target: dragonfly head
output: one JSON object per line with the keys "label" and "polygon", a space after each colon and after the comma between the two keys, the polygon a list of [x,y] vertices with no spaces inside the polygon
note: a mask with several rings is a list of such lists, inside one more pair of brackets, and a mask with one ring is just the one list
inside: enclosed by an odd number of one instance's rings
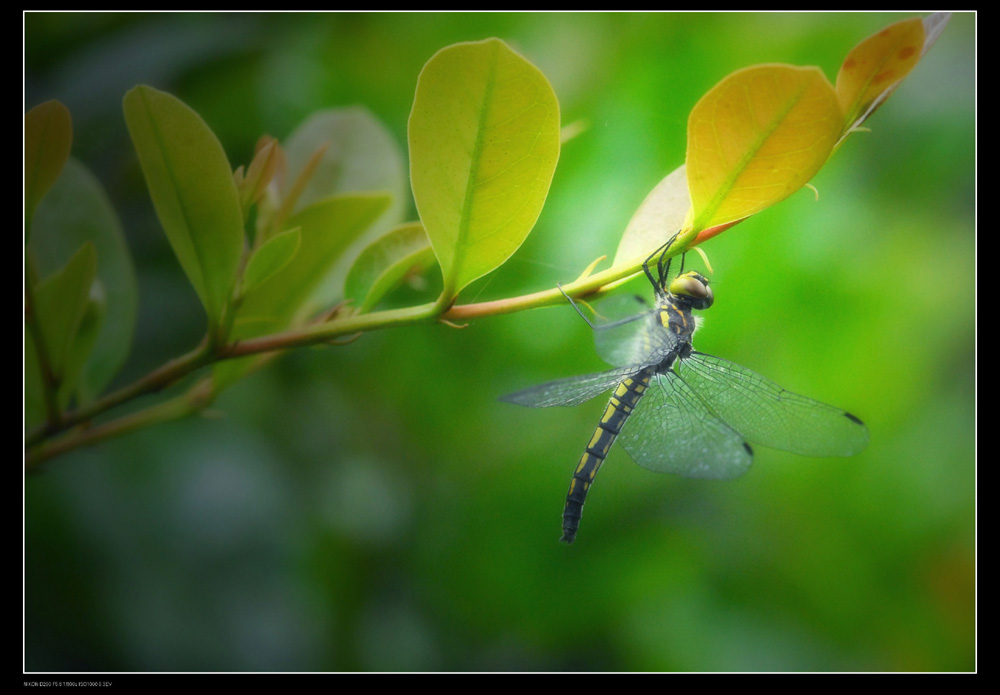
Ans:
{"label": "dragonfly head", "polygon": [[709,286],[709,280],[696,271],[689,271],[678,276],[671,282],[668,288],[669,293],[688,304],[691,308],[701,310],[707,309],[712,306],[714,299],[713,293]]}

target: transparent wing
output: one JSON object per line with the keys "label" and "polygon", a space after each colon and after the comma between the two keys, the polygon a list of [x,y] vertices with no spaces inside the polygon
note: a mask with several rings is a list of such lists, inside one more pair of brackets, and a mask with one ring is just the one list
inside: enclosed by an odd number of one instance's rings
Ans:
{"label": "transparent wing", "polygon": [[576,406],[614,388],[625,378],[636,374],[642,368],[619,368],[598,373],[567,378],[542,384],[501,397],[499,400],[530,407]]}
{"label": "transparent wing", "polygon": [[658,363],[676,346],[676,338],[658,324],[656,313],[641,297],[629,294],[619,294],[607,298],[597,303],[595,308],[594,327],[595,347],[600,357],[606,362],[614,366],[646,366]]}
{"label": "transparent wing", "polygon": [[688,477],[723,479],[733,478],[744,474],[752,463],[753,452],[742,436],[713,414],[694,393],[685,381],[672,372],[654,377],[634,413],[625,424],[617,439],[633,459],[640,465],[653,471],[673,473]]}
{"label": "transparent wing", "polygon": [[724,359],[695,351],[690,358],[682,361],[679,371],[681,376],[715,414],[752,443],[809,456],[849,456],[860,452],[868,443],[868,431],[864,424],[854,416],[842,410],[788,391],[753,371]]}

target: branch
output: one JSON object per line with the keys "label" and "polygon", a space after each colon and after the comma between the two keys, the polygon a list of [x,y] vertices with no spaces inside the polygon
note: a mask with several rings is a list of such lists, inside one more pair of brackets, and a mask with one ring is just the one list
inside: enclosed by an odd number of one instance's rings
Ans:
{"label": "branch", "polygon": [[215,398],[211,377],[200,381],[186,393],[140,411],[94,427],[82,427],[63,436],[42,443],[30,449],[25,462],[25,471],[31,471],[44,461],[82,446],[96,444],[154,424],[158,424],[179,419],[203,410]]}
{"label": "branch", "polygon": [[[565,300],[562,291],[573,298],[609,291],[613,286],[639,272],[641,263],[618,266],[592,275],[589,268],[576,280],[564,286],[512,298],[449,307],[444,295],[435,302],[417,306],[335,318],[299,327],[280,333],[239,341],[213,348],[206,339],[192,351],[167,363],[134,382],[75,410],[62,413],[58,421],[50,422],[28,433],[25,440],[27,448],[26,469],[30,469],[51,458],[79,447],[103,441],[149,425],[180,418],[203,409],[216,396],[211,378],[201,380],[185,394],[137,412],[100,425],[89,425],[90,420],[135,398],[160,391],[177,383],[200,368],[225,360],[263,354],[274,354],[299,347],[334,342],[339,338],[370,331],[437,321],[458,321],[562,304]],[[65,436],[53,438],[64,431]]]}

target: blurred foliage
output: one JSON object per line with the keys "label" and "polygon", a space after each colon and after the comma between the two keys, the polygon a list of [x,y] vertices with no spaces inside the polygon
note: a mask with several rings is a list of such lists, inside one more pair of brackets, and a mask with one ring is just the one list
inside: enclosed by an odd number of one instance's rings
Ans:
{"label": "blurred foliage", "polygon": [[[717,300],[696,343],[700,349],[735,360],[792,389],[858,413],[873,433],[869,449],[853,459],[811,460],[761,449],[748,476],[722,484],[653,474],[613,451],[590,498],[580,540],[570,548],[557,543],[566,484],[603,403],[549,411],[518,410],[495,399],[521,386],[601,368],[586,327],[569,308],[546,309],[480,320],[462,330],[433,326],[370,333],[351,345],[297,351],[227,391],[215,406],[226,418],[174,422],[77,453],[25,482],[25,668],[29,670],[969,670],[975,668],[975,14],[958,14],[899,90],[817,175],[818,201],[806,189],[707,243]],[[136,263],[140,298],[135,348],[116,384],[126,382],[193,346],[204,318],[155,218],[122,117],[122,96],[138,82],[171,91],[206,119],[233,162],[249,162],[261,133],[284,139],[310,114],[332,106],[365,105],[402,145],[419,69],[435,51],[453,42],[500,36],[540,68],[557,90],[564,124],[583,119],[590,127],[564,147],[548,201],[533,233],[505,267],[469,287],[468,300],[509,296],[572,280],[598,255],[612,254],[632,213],[657,181],[684,161],[687,114],[700,96],[732,70],[767,61],[819,66],[831,80],[849,48],[901,16],[881,14],[31,14],[25,15],[25,106],[59,98],[73,113],[73,151],[108,188]]]}

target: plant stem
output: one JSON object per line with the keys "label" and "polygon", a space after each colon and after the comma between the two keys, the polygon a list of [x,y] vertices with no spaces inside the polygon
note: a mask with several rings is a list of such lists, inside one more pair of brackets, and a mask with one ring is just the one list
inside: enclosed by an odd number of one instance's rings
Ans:
{"label": "plant stem", "polygon": [[58,423],[49,423],[29,433],[26,438],[26,444],[30,446],[40,442],[47,437],[88,420],[112,408],[139,396],[161,390],[183,378],[200,367],[213,362],[213,355],[203,344],[185,355],[174,359],[129,385],[121,388],[76,410],[65,413]]}
{"label": "plant stem", "polygon": [[[202,380],[186,394],[106,423],[90,426],[88,421],[134,398],[159,391],[176,383],[202,367],[225,360],[279,351],[332,341],[337,338],[379,329],[424,323],[438,320],[452,322],[561,304],[565,301],[563,292],[574,298],[606,291],[639,271],[641,263],[637,263],[615,267],[595,274],[585,273],[575,281],[559,287],[516,297],[466,305],[450,306],[450,298],[443,294],[437,301],[418,306],[340,317],[295,328],[281,333],[236,341],[224,346],[213,347],[207,339],[190,352],[172,360],[134,382],[77,409],[63,413],[26,435],[25,442],[27,447],[26,468],[31,468],[46,460],[81,446],[98,442],[153,424],[179,418],[202,409],[215,395],[211,377]],[[76,430],[53,440],[53,436],[78,426]]]}
{"label": "plant stem", "polygon": [[82,446],[95,444],[154,424],[158,424],[182,418],[201,410],[210,402],[212,397],[210,378],[198,383],[189,392],[107,423],[87,428],[81,428],[40,444],[30,449],[25,461],[25,470],[30,471],[47,460]]}

